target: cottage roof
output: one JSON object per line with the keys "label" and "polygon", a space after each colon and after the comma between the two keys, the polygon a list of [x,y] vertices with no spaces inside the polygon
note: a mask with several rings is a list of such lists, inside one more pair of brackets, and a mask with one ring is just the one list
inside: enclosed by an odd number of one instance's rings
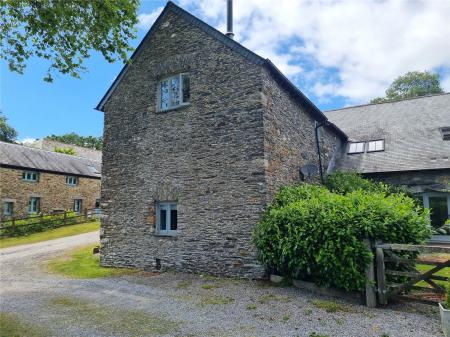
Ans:
{"label": "cottage roof", "polygon": [[[136,58],[139,54],[145,41],[147,41],[157,29],[166,16],[171,12],[178,15],[191,24],[201,29],[208,34],[241,55],[249,61],[266,68],[279,84],[287,91],[319,122],[327,122],[326,116],[269,60],[263,58],[214,28],[173,3],[169,0],[164,9],[132,55],[130,61]],[[121,71],[96,107],[97,110],[104,111],[104,106],[132,63],[128,62]],[[334,130],[342,139],[347,139],[347,135],[332,123],[327,123],[327,126]]]}
{"label": "cottage roof", "polygon": [[436,169],[450,169],[450,140],[443,140],[441,128],[450,126],[450,93],[377,104],[368,104],[324,112],[326,116],[349,136],[349,142],[367,141],[385,139],[385,151],[353,154],[347,154],[347,148],[336,164],[337,169],[346,170],[354,170],[364,173],[387,172]]}
{"label": "cottage roof", "polygon": [[102,163],[85,158],[48,151],[10,143],[0,142],[0,166],[5,167],[9,167],[29,169],[59,173],[63,173],[90,177],[101,178],[101,164]]}

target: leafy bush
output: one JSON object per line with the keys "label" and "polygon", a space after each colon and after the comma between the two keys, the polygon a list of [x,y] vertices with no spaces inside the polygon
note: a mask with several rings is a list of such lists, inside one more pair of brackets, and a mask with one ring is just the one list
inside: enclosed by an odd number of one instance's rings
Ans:
{"label": "leafy bush", "polygon": [[315,185],[286,186],[278,193],[255,230],[254,239],[261,262],[271,271],[276,271],[284,276],[312,281],[319,285],[341,288],[348,290],[362,290],[365,285],[365,269],[373,257],[363,241],[366,237],[394,243],[420,244],[431,236],[431,230],[427,211],[418,206],[414,200],[401,193],[388,194],[386,191],[374,189],[368,184],[355,178],[356,182],[365,188],[355,189],[347,182],[334,181],[332,189],[337,189],[345,194],[333,193],[323,186]]}
{"label": "leafy bush", "polygon": [[[25,219],[20,220],[16,220],[14,227],[12,221],[6,221],[2,223],[2,227],[0,231],[1,236],[5,237],[18,236],[22,236],[37,232],[39,232],[50,229],[60,227],[64,225],[72,225],[81,222],[81,219],[84,222],[92,220],[90,219],[82,219],[80,215],[74,212],[66,212],[66,220],[64,223],[64,214],[62,213],[47,215],[40,216],[40,215],[33,216]],[[91,219],[94,221],[96,219]]]}
{"label": "leafy bush", "polygon": [[72,155],[76,156],[77,155],[76,151],[72,148],[71,147],[67,148],[63,148],[55,147],[54,150],[54,152],[61,153],[65,154]]}
{"label": "leafy bush", "polygon": [[450,284],[447,284],[446,291],[446,296],[444,304],[445,309],[450,309]]}

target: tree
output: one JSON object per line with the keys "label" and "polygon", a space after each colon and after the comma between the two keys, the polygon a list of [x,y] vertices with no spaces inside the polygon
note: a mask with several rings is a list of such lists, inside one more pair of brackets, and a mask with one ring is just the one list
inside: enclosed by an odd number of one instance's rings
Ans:
{"label": "tree", "polygon": [[1,111],[0,112],[0,141],[14,143],[17,137],[17,131],[12,127],[7,124],[7,118],[3,115]]}
{"label": "tree", "polygon": [[52,140],[64,143],[69,144],[100,150],[102,149],[103,141],[103,137],[85,136],[81,136],[73,132],[72,133],[61,135],[52,135],[45,138],[51,140]]}
{"label": "tree", "polygon": [[416,71],[412,72],[409,72],[402,76],[399,76],[389,87],[386,91],[386,97],[378,97],[371,100],[370,103],[379,103],[402,99],[422,96],[432,94],[438,94],[444,92],[440,84],[439,74],[426,71],[423,72]]}
{"label": "tree", "polygon": [[127,52],[132,50],[127,41],[136,38],[136,31],[134,26],[137,22],[137,11],[139,4],[139,0],[103,0],[99,1],[81,0],[1,0],[0,6],[0,57],[8,62],[10,70],[23,74],[26,67],[25,63],[30,57],[35,56],[48,60],[50,64],[44,80],[48,82],[53,82],[53,72],[57,71],[78,78],[81,72],[87,71],[83,64],[85,59],[90,57],[91,49],[100,52],[107,61],[111,63],[117,60],[127,61]]}

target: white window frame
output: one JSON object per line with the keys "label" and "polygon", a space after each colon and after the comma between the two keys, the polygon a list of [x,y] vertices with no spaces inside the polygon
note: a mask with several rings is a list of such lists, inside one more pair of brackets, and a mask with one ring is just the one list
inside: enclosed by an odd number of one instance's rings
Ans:
{"label": "white window frame", "polygon": [[73,202],[73,211],[76,213],[81,213],[82,209],[82,206],[83,200],[78,198],[79,199],[74,199]]}
{"label": "white window frame", "polygon": [[[349,145],[347,153],[350,154],[364,153],[364,149],[365,143],[363,142],[350,142]],[[361,146],[362,148],[359,152],[358,150],[358,146]],[[352,146],[355,146],[355,148],[353,151]]]}
{"label": "white window frame", "polygon": [[67,185],[72,186],[77,186],[78,184],[78,179],[79,181],[78,177],[74,176],[67,176],[65,177],[66,183]]}
{"label": "white window frame", "polygon": [[40,197],[31,197],[29,198],[28,213],[30,214],[34,214],[39,213],[40,209]]}
{"label": "white window frame", "polygon": [[430,207],[429,198],[432,197],[442,197],[447,196],[447,212],[449,220],[450,218],[450,193],[429,192],[428,192],[422,194],[423,202],[423,207],[429,209]]}
{"label": "white window frame", "polygon": [[[165,111],[178,108],[178,107],[183,106],[189,105],[190,103],[189,101],[185,102],[183,100],[183,76],[187,76],[190,82],[190,74],[188,73],[180,73],[175,75],[163,78],[162,79],[158,81],[157,88],[157,111]],[[179,96],[180,100],[179,104],[174,105],[171,101],[172,95],[172,89],[170,83],[172,78],[178,78],[180,84],[179,87]],[[169,87],[169,104],[167,108],[162,108],[161,105],[162,102],[161,97],[161,83],[165,81],[168,81]]]}
{"label": "white window frame", "polygon": [[[177,203],[175,202],[158,202],[156,205],[156,234],[161,235],[174,236],[178,234],[178,216]],[[171,228],[171,210],[176,210],[177,212],[177,229],[173,230]],[[166,229],[161,229],[161,222],[160,211],[162,210],[166,210]]]}
{"label": "white window frame", "polygon": [[39,172],[35,171],[23,171],[22,175],[22,179],[23,181],[32,182],[38,182],[39,180]]}
{"label": "white window frame", "polygon": [[[372,140],[367,142],[367,152],[380,152],[385,150],[385,143],[384,139],[381,139],[377,140]],[[373,149],[370,148],[372,143],[376,147]]]}
{"label": "white window frame", "polygon": [[10,201],[6,201],[4,202],[3,203],[3,212],[2,212],[4,216],[12,216],[14,212],[14,202]]}

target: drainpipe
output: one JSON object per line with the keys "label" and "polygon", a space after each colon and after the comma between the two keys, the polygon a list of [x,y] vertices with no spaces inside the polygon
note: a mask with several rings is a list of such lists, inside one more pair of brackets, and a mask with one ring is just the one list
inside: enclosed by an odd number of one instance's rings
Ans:
{"label": "drainpipe", "polygon": [[318,129],[323,126],[328,124],[328,121],[325,121],[318,123],[316,120],[315,125],[315,135],[316,145],[319,163],[319,172],[322,185],[324,182],[323,174],[322,161],[320,148],[319,137],[319,131]]}

